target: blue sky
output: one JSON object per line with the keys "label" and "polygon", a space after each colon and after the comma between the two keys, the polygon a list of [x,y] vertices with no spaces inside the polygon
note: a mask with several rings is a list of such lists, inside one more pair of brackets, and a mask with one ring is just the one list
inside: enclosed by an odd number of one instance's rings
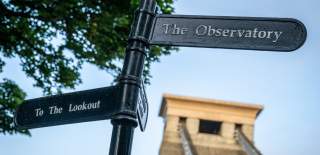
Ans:
{"label": "blue sky", "polygon": [[[299,0],[266,0],[262,1],[252,0],[241,0],[236,1],[228,0],[210,0],[184,1],[180,0],[175,2],[176,14],[203,15],[232,16],[281,17],[297,18],[304,23],[308,32],[307,42],[295,52],[287,53],[256,51],[197,48],[180,48],[180,52],[175,52],[168,56],[161,57],[161,62],[152,65],[152,74],[151,85],[146,88],[150,106],[149,120],[146,132],[141,133],[137,127],[135,133],[132,155],[157,155],[162,137],[163,121],[158,115],[162,94],[167,93],[228,100],[261,104],[266,107],[257,120],[255,128],[255,143],[264,155],[299,155],[303,154],[314,155],[320,154],[319,144],[320,134],[320,115],[318,111],[320,98],[320,43],[320,12],[319,8],[320,2],[316,0],[303,1]],[[99,155],[108,155],[112,127],[109,121],[96,121],[91,122],[43,128],[31,130],[32,138],[20,135],[10,136],[0,136],[0,155],[86,155],[90,154]],[[17,60],[12,60],[7,62],[6,68],[0,78],[7,77],[15,80],[28,94],[28,98],[41,97],[41,90],[32,87],[33,81],[25,77]],[[82,71],[83,84],[78,86],[75,91],[108,86],[112,80],[111,76],[91,65],[85,65]]]}

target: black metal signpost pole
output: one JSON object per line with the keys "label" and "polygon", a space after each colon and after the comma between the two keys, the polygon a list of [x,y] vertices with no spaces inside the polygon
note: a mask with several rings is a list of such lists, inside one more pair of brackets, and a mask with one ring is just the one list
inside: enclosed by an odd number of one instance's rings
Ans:
{"label": "black metal signpost pole", "polygon": [[156,2],[153,0],[141,0],[140,5],[138,9],[135,13],[134,21],[132,25],[127,47],[126,50],[126,54],[122,71],[119,81],[120,91],[119,95],[120,107],[121,111],[117,115],[112,118],[113,129],[109,155],[130,155],[134,130],[137,125],[137,105],[139,93],[139,89],[142,89],[142,79],[141,77],[143,72],[145,57],[149,47],[149,40],[148,40],[153,23],[156,7]]}

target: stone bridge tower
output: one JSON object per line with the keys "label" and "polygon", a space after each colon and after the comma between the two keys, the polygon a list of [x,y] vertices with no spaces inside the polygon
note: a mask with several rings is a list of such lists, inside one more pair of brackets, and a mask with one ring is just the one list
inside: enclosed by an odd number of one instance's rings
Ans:
{"label": "stone bridge tower", "polygon": [[253,146],[254,125],[256,118],[262,110],[264,106],[234,102],[227,101],[206,99],[190,97],[180,96],[165,94],[162,100],[162,103],[159,115],[164,118],[165,124],[162,143],[160,150],[160,155],[240,155],[244,155],[248,154],[258,155],[261,153]]}

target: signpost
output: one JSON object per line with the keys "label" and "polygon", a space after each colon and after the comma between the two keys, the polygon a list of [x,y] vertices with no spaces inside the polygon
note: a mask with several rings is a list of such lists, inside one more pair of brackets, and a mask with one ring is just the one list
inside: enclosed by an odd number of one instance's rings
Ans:
{"label": "signpost", "polygon": [[34,128],[106,119],[112,119],[113,129],[109,155],[130,155],[134,130],[139,123],[141,131],[145,131],[148,115],[148,105],[142,78],[144,63],[150,45],[163,45],[220,48],[278,51],[292,51],[302,46],[306,39],[306,30],[303,24],[297,20],[293,19],[266,18],[246,17],[226,17],[204,16],[168,15],[156,15],[156,4],[155,0],[140,0],[140,5],[136,12],[129,37],[123,68],[120,77],[116,86],[95,89],[40,98],[25,101],[16,111],[15,120],[17,127],[24,128]]}

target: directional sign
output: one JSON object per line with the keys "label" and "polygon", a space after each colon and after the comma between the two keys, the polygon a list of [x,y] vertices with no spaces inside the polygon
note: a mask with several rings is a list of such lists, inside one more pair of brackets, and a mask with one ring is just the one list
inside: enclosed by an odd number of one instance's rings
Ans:
{"label": "directional sign", "polygon": [[137,109],[138,117],[138,121],[141,131],[144,131],[146,127],[148,116],[148,104],[147,97],[145,91],[143,83],[142,85],[139,93]]}
{"label": "directional sign", "polygon": [[116,101],[117,97],[118,87],[113,85],[112,87],[108,87],[89,90],[51,96],[28,100],[26,101],[18,107],[15,118],[16,123],[19,128],[34,128],[50,126],[65,124],[108,119],[117,112]]}
{"label": "directional sign", "polygon": [[283,18],[267,18],[245,17],[227,17],[205,16],[168,15],[157,15],[156,17],[152,35],[150,37],[150,43],[160,45],[188,46],[195,47],[222,48],[257,50],[284,51],[292,51],[302,46],[306,39],[306,30],[304,25],[299,21],[295,19]]}

